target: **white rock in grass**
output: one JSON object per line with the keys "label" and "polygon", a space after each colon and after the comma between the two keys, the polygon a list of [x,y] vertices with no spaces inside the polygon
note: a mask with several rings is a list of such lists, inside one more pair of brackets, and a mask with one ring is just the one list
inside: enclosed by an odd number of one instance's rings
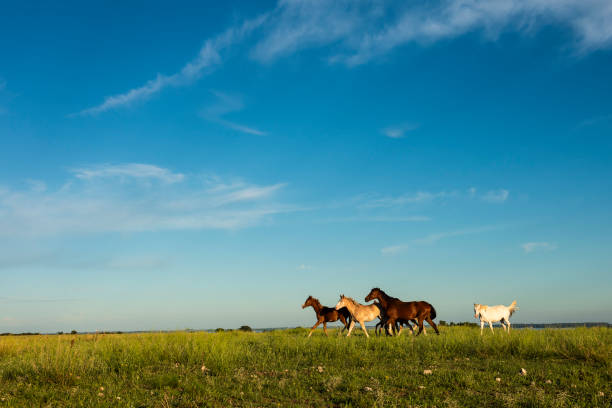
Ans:
{"label": "white rock in grass", "polygon": [[598,396],[603,397],[605,396],[604,392],[600,391],[598,392]]}
{"label": "white rock in grass", "polygon": [[374,390],[370,387],[366,386],[365,388],[364,386],[364,391],[369,392],[373,391]]}
{"label": "white rock in grass", "polygon": [[552,384],[552,381],[550,380],[546,380],[545,383],[548,384]]}
{"label": "white rock in grass", "polygon": [[525,376],[527,375],[527,371],[523,368],[522,367],[519,373],[519,375]]}
{"label": "white rock in grass", "polygon": [[423,374],[426,375],[430,375],[432,374],[432,370],[431,369],[427,369],[423,371]]}
{"label": "white rock in grass", "polygon": [[496,376],[495,381],[500,382],[501,382],[501,378],[497,377]]}

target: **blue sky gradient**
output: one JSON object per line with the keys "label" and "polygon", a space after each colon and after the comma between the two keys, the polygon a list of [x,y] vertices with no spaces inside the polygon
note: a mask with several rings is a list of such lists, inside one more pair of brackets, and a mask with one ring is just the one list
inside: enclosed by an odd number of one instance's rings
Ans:
{"label": "blue sky gradient", "polygon": [[376,285],[405,300],[426,299],[436,306],[440,320],[472,321],[472,303],[497,304],[518,300],[517,322],[611,321],[612,209],[612,5],[605,0],[453,1],[426,2],[292,1],[271,2],[129,2],[63,2],[54,5],[24,2],[4,6],[0,25],[0,331],[115,330],[295,326],[312,324],[313,312],[299,309],[308,294],[331,306],[341,292],[360,300]]}

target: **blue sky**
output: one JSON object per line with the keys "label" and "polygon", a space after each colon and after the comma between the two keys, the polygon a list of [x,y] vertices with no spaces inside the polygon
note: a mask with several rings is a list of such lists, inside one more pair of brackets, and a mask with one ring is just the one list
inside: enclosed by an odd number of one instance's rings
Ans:
{"label": "blue sky", "polygon": [[313,312],[299,308],[309,294],[332,306],[342,293],[360,300],[376,285],[405,300],[426,299],[436,306],[440,320],[472,321],[472,303],[519,303],[518,322],[611,321],[612,180],[612,5],[606,0],[456,1],[417,3],[384,1],[176,2],[61,2],[51,5],[24,2],[4,6],[0,24],[0,331],[115,330],[293,326],[313,324]]}

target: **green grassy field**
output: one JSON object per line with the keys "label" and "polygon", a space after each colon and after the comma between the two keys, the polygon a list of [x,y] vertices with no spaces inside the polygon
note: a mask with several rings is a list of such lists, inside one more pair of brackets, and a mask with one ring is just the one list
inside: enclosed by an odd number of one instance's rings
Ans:
{"label": "green grassy field", "polygon": [[[229,332],[209,334],[184,332],[151,334],[15,336],[0,337],[0,406],[63,406],[188,407],[211,406],[413,406],[563,406],[602,407],[611,405],[610,359],[612,330],[603,328],[584,329],[514,330],[509,337],[500,331],[480,337],[478,329],[462,327],[442,327],[440,336],[415,337],[403,334],[400,338],[367,338],[358,332],[349,338],[337,336],[334,330],[328,339],[319,330],[308,340],[306,328],[262,333]],[[521,368],[527,369],[527,376],[518,375]]]}

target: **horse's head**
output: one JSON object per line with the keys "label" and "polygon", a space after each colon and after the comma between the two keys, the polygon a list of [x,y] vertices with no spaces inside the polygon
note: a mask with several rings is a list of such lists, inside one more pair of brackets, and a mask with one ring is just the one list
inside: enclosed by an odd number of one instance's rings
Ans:
{"label": "horse's head", "polygon": [[365,300],[366,302],[379,298],[381,290],[378,288],[373,288],[370,292],[365,298]]}
{"label": "horse's head", "polygon": [[481,304],[474,304],[474,317],[477,318],[481,308]]}
{"label": "horse's head", "polygon": [[336,304],[335,309],[338,310],[346,306],[346,297],[342,294],[341,296],[340,294],[340,299],[338,303]]}
{"label": "horse's head", "polygon": [[303,309],[309,306],[313,306],[314,304],[314,298],[311,296],[309,296],[306,300],[302,307]]}

